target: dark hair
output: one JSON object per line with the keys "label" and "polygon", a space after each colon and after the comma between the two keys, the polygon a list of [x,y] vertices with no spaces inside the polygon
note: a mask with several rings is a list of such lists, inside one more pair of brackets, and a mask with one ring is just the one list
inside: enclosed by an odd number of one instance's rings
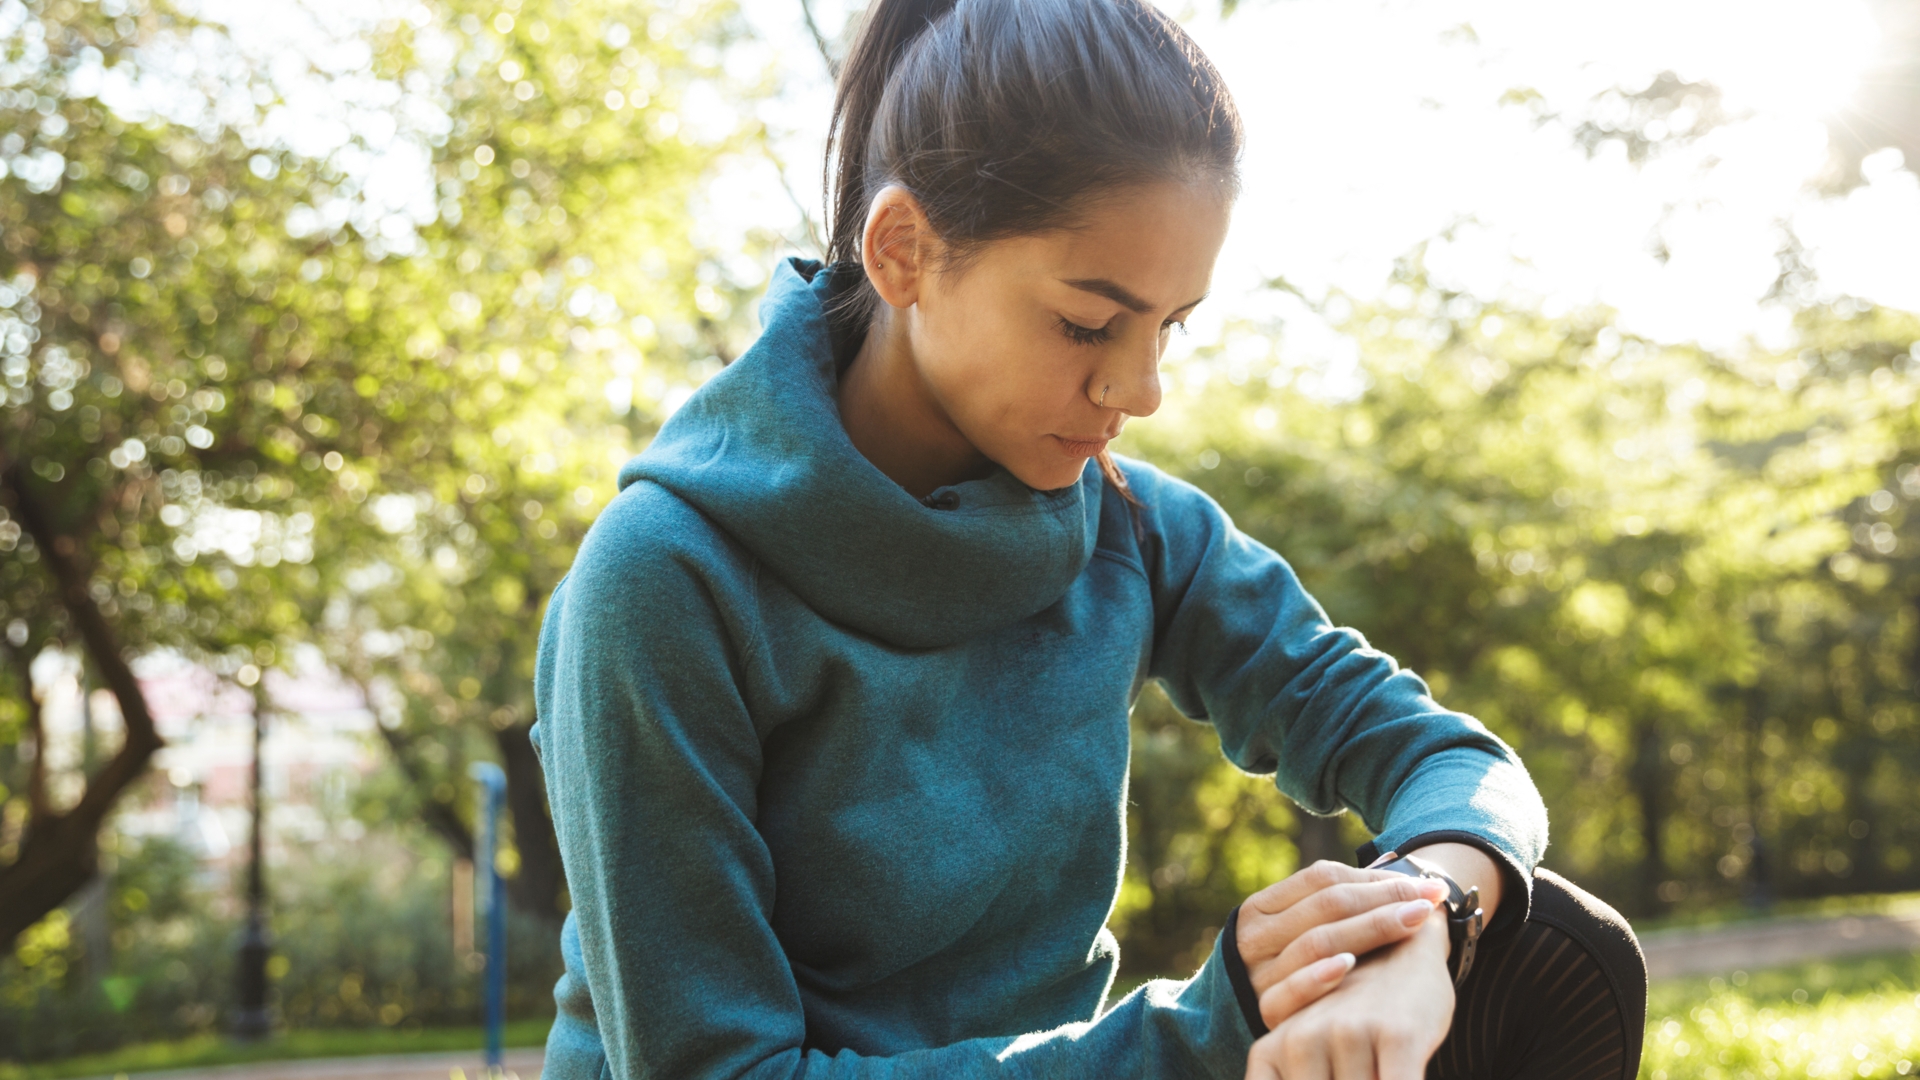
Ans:
{"label": "dark hair", "polygon": [[[828,146],[830,262],[858,264],[869,200],[884,186],[898,183],[915,197],[953,261],[992,241],[1071,225],[1092,199],[1135,185],[1160,181],[1213,182],[1228,199],[1236,192],[1242,132],[1239,116],[1217,70],[1179,26],[1144,0],[875,0],[839,77]],[[851,331],[864,333],[878,302],[870,284],[856,271],[835,313]],[[1102,470],[1125,491],[1124,480],[1103,453]]]}

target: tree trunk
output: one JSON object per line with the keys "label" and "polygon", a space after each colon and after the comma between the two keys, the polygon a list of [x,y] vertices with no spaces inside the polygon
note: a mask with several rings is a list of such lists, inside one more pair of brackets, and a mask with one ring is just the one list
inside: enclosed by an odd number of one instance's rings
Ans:
{"label": "tree trunk", "polygon": [[88,592],[88,576],[77,561],[78,545],[73,537],[56,531],[20,469],[0,452],[0,483],[11,496],[21,524],[38,547],[61,602],[88,655],[119,704],[126,735],[118,751],[87,782],[79,802],[68,811],[29,821],[16,861],[0,869],[0,952],[10,951],[18,935],[65,902],[97,873],[98,833],[120,795],[142,775],[155,752],[163,746],[138,683],[122,653],[118,637]]}
{"label": "tree trunk", "polygon": [[1749,907],[1769,912],[1773,906],[1774,884],[1768,843],[1763,833],[1764,816],[1761,769],[1765,719],[1767,714],[1767,693],[1757,684],[1746,693],[1746,730],[1743,743],[1744,787],[1747,822],[1752,834],[1749,843],[1751,853],[1744,890],[1744,898]]}
{"label": "tree trunk", "polygon": [[1659,890],[1667,875],[1663,834],[1667,808],[1666,771],[1664,767],[1664,743],[1656,721],[1647,718],[1639,724],[1635,739],[1636,750],[1630,778],[1640,813],[1644,847],[1644,853],[1638,885],[1638,901],[1641,912],[1655,912],[1666,906]]}
{"label": "tree trunk", "polygon": [[[474,857],[475,842],[471,829],[459,816],[453,806],[432,797],[431,786],[413,755],[411,742],[400,732],[387,727],[376,719],[374,726],[386,744],[396,765],[406,777],[409,785],[416,792],[422,792],[420,811],[424,823],[447,843],[457,858],[471,862]],[[362,685],[363,698],[371,701]]]}
{"label": "tree trunk", "polygon": [[40,700],[36,695],[32,684],[31,665],[33,658],[24,649],[8,649],[15,666],[15,676],[22,690],[22,698],[26,712],[28,734],[33,744],[34,754],[27,776],[28,815],[26,826],[29,831],[35,822],[44,820],[50,812],[47,790],[47,743]]}
{"label": "tree trunk", "polygon": [[495,732],[507,778],[507,802],[513,818],[515,843],[520,857],[519,873],[508,882],[509,898],[519,909],[554,923],[565,916],[560,904],[565,876],[547,804],[543,776],[530,736],[530,724],[516,724]]}
{"label": "tree trunk", "polygon": [[1348,865],[1354,863],[1354,852],[1346,848],[1341,836],[1340,818],[1314,816],[1296,807],[1294,815],[1297,823],[1295,843],[1299,853],[1300,865],[1303,868],[1318,860],[1328,860]]}

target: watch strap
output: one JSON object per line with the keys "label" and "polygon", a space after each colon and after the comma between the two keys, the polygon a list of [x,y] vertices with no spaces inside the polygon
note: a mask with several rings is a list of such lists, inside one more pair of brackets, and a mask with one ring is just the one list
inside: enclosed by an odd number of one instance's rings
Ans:
{"label": "watch strap", "polygon": [[1378,859],[1372,868],[1440,881],[1448,888],[1448,896],[1443,902],[1446,908],[1450,945],[1448,967],[1457,989],[1471,971],[1477,952],[1478,941],[1485,926],[1485,917],[1477,886],[1465,889],[1439,866],[1426,860],[1390,852]]}

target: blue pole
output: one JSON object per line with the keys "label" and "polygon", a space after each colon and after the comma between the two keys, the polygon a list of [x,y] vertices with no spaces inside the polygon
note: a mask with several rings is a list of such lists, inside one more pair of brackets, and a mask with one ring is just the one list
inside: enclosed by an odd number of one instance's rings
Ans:
{"label": "blue pole", "polygon": [[483,787],[484,809],[476,861],[485,872],[483,894],[488,927],[485,972],[485,1016],[486,1036],[485,1063],[489,1076],[500,1077],[504,1066],[503,1043],[506,961],[506,896],[504,879],[498,870],[496,852],[499,816],[504,801],[506,780],[503,770],[491,763],[475,763],[469,772]]}

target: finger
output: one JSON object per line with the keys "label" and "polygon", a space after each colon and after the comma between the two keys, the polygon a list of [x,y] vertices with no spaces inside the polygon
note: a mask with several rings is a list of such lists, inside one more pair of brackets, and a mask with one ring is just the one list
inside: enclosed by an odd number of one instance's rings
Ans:
{"label": "finger", "polygon": [[1288,966],[1299,966],[1343,952],[1365,955],[1377,948],[1403,940],[1413,935],[1433,913],[1435,905],[1423,898],[1399,904],[1384,906],[1338,922],[1318,926],[1301,935],[1281,953],[1280,964]]}
{"label": "finger", "polygon": [[1274,1031],[1269,1037],[1275,1040],[1276,1051],[1274,1058],[1278,1064],[1278,1071],[1283,1080],[1332,1080],[1332,1069],[1327,1047],[1319,1030],[1300,1030],[1296,1026],[1290,1025]]}
{"label": "finger", "polygon": [[1421,1052],[1415,1041],[1409,1038],[1388,1038],[1380,1041],[1375,1050],[1378,1080],[1423,1080],[1429,1054]]}
{"label": "finger", "polygon": [[1293,962],[1282,962],[1286,947],[1316,926],[1334,923],[1382,907],[1424,898],[1436,903],[1444,897],[1444,885],[1436,881],[1394,875],[1392,880],[1341,884],[1324,889],[1277,915],[1245,914],[1235,933],[1256,994],[1290,975],[1300,964],[1320,958],[1320,953],[1289,958]]}
{"label": "finger", "polygon": [[1343,953],[1306,966],[1268,988],[1259,998],[1261,1016],[1269,1029],[1277,1028],[1290,1016],[1337,987],[1356,963],[1356,957],[1350,953]]}
{"label": "finger", "polygon": [[1362,869],[1327,860],[1320,860],[1255,893],[1248,899],[1248,905],[1265,914],[1277,914],[1320,890],[1343,883],[1382,880],[1393,877],[1407,877],[1390,871]]}
{"label": "finger", "polygon": [[1264,943],[1262,938],[1276,938],[1274,952],[1284,947],[1284,943],[1318,925],[1335,922],[1387,905],[1423,898],[1437,903],[1446,896],[1446,886],[1439,881],[1394,875],[1391,880],[1344,883],[1320,890],[1277,915],[1251,919],[1250,932],[1242,937],[1255,947]]}
{"label": "finger", "polygon": [[1373,1032],[1370,1025],[1358,1020],[1349,1020],[1332,1026],[1329,1035],[1329,1056],[1331,1060],[1333,1080],[1376,1080]]}
{"label": "finger", "polygon": [[1295,937],[1317,925],[1338,921],[1384,905],[1424,897],[1437,902],[1445,896],[1445,886],[1437,881],[1392,874],[1389,879],[1359,882],[1345,882],[1322,889],[1302,899],[1283,911],[1271,914],[1243,909],[1237,935],[1250,955],[1275,954]]}
{"label": "finger", "polygon": [[1279,1058],[1280,1050],[1280,1039],[1277,1033],[1270,1033],[1255,1041],[1249,1052],[1246,1074],[1246,1080],[1286,1080],[1282,1072]]}

